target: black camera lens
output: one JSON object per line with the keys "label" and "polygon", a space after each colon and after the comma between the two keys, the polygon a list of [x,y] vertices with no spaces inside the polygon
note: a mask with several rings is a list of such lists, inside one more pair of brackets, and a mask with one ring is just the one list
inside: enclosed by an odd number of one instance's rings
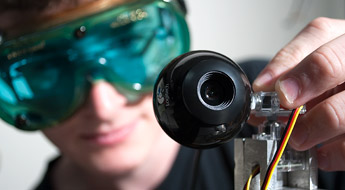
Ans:
{"label": "black camera lens", "polygon": [[198,95],[201,102],[207,107],[214,110],[221,110],[227,108],[231,103],[233,99],[234,95],[234,86],[232,80],[228,76],[221,72],[217,71],[212,71],[203,75],[200,79],[198,85]]}
{"label": "black camera lens", "polygon": [[210,81],[206,81],[201,87],[201,94],[202,98],[206,103],[211,105],[214,106],[218,105],[222,102],[224,101],[224,90],[219,82],[215,80],[208,80]]}
{"label": "black camera lens", "polygon": [[165,132],[173,139],[180,144],[193,148],[211,148],[219,145],[228,142],[237,135],[244,125],[250,114],[251,92],[251,86],[245,74],[237,64],[225,56],[211,51],[200,50],[186,53],[181,55],[170,62],[163,70],[158,77],[154,87],[153,100],[154,109],[157,120]]}

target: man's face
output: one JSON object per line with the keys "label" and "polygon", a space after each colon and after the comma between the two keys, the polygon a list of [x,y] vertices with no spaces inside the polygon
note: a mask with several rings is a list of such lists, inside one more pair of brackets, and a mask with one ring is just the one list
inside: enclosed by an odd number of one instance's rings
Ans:
{"label": "man's face", "polygon": [[151,95],[144,96],[140,101],[134,104],[128,104],[127,100],[124,96],[117,92],[113,86],[106,82],[99,82],[94,84],[87,101],[79,111],[69,119],[57,126],[44,130],[43,133],[59,148],[63,155],[67,156],[82,167],[92,170],[98,170],[101,172],[115,172],[119,174],[128,171],[133,168],[142,163],[160,137],[165,135],[156,122],[153,112]]}
{"label": "man's face", "polygon": [[[129,103],[127,99],[117,91],[115,87],[105,81],[98,81],[93,83],[86,102],[72,117],[53,127],[43,130],[43,132],[60,150],[64,158],[84,169],[97,172],[122,174],[129,171],[144,162],[150,152],[160,138],[167,138],[156,122],[153,112],[151,95],[144,95],[140,100],[135,103]],[[29,22],[30,18],[30,14],[26,15],[25,20],[15,19],[8,19],[9,17],[14,18],[18,18],[22,17],[19,12],[4,12],[0,14],[0,28],[6,32],[9,27],[12,31],[16,32],[14,28],[22,22]],[[34,15],[35,18],[63,11],[65,7],[59,6],[54,10],[48,10],[41,14]]]}

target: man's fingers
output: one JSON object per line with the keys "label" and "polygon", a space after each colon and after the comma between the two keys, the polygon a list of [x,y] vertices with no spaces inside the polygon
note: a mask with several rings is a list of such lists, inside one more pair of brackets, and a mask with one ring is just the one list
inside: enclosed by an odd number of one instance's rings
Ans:
{"label": "man's fingers", "polygon": [[318,164],[320,169],[327,171],[338,171],[345,170],[345,161],[344,163],[345,157],[345,137],[344,135],[340,137],[340,138],[324,145],[318,149],[317,153],[318,155]]}
{"label": "man's fingers", "polygon": [[343,34],[345,30],[345,21],[327,18],[318,18],[314,20],[306,27],[286,46],[276,54],[276,55],[263,71],[259,75],[253,84],[253,89],[256,91],[270,91],[274,90],[275,82],[280,76],[288,71],[294,67],[308,55],[322,45]]}
{"label": "man's fingers", "polygon": [[341,84],[345,81],[345,60],[342,58],[345,57],[345,35],[341,35],[341,36],[322,46],[313,52],[294,68],[285,74],[276,83],[275,89],[278,93],[282,105],[287,108],[294,108],[307,102],[329,90],[332,89]]}
{"label": "man's fingers", "polygon": [[310,148],[316,145],[327,141],[337,136],[341,135],[345,133],[345,107],[342,105],[345,105],[345,90],[339,93],[330,97],[317,105],[310,110],[304,115],[298,119],[289,142],[292,147],[298,150],[305,150]]}

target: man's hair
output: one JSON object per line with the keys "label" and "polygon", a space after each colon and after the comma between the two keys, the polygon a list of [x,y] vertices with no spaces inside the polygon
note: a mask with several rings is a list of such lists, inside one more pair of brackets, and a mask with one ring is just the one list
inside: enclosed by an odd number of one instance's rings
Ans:
{"label": "man's hair", "polygon": [[39,11],[56,6],[62,3],[64,3],[76,5],[78,4],[78,0],[0,0],[0,11],[7,11],[11,10],[20,11]]}
{"label": "man's hair", "polygon": [[41,10],[45,8],[53,1],[58,1],[56,0],[1,0],[0,3],[0,10]]}

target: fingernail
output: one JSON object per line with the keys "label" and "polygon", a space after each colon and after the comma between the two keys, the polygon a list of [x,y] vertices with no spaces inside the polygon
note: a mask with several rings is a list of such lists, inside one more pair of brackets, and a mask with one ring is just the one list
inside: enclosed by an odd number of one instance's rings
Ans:
{"label": "fingernail", "polygon": [[271,81],[273,77],[272,76],[270,73],[264,73],[260,75],[255,79],[255,80],[253,84],[256,86],[260,86],[260,87],[265,85]]}
{"label": "fingernail", "polygon": [[299,94],[300,88],[299,89],[299,84],[296,79],[292,78],[288,78],[281,81],[279,81],[278,86],[283,94],[286,100],[291,104],[295,101]]}
{"label": "fingernail", "polygon": [[327,169],[329,166],[329,161],[328,156],[326,152],[319,152],[318,155],[318,166],[322,169]]}

